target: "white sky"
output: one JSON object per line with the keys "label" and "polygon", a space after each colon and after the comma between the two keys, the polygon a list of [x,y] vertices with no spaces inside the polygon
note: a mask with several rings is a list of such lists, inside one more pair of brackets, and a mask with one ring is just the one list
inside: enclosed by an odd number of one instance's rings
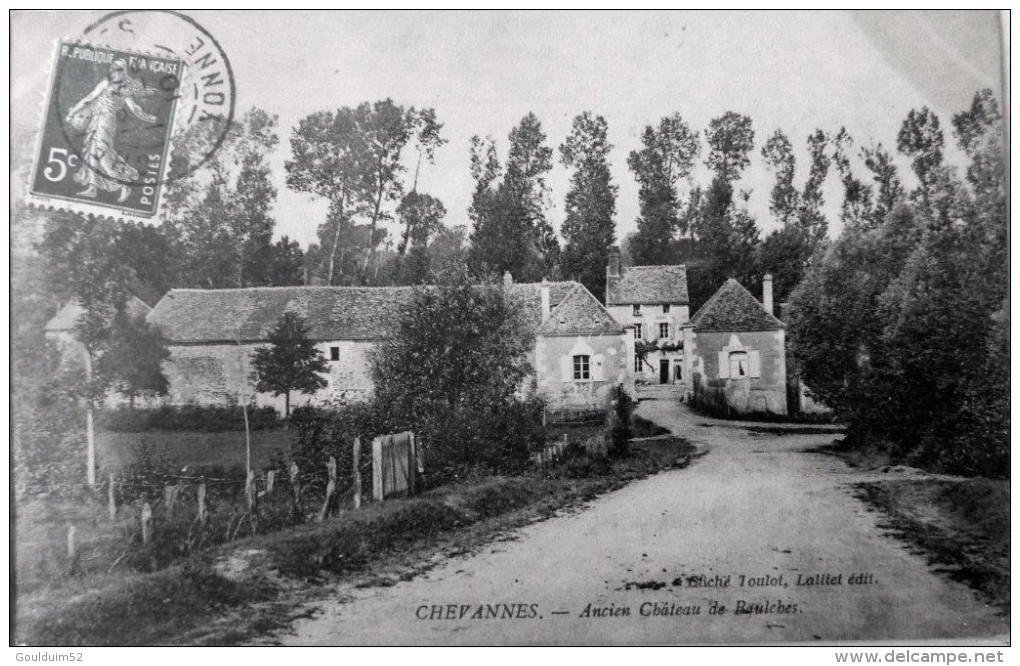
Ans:
{"label": "white sky", "polygon": [[[638,211],[637,186],[625,164],[628,153],[637,148],[643,127],[677,111],[702,133],[710,119],[732,109],[752,117],[757,147],[740,187],[753,190],[751,205],[763,230],[774,228],[766,207],[772,179],[762,164],[759,147],[774,130],[781,127],[796,145],[800,165],[806,166],[805,138],[818,126],[830,132],[845,124],[859,144],[875,140],[893,148],[900,123],[910,109],[928,104],[940,115],[949,139],[951,114],[966,108],[978,87],[999,88],[999,33],[995,12],[555,12],[187,12],[216,37],[231,60],[236,80],[239,112],[255,104],[280,115],[282,142],[273,166],[280,195],[276,206],[277,236],[287,234],[307,245],[324,216],[325,206],[285,187],[283,163],[289,156],[289,129],[308,113],[391,97],[399,104],[435,107],[449,143],[440,150],[435,165],[423,169],[418,188],[442,198],[449,212],[446,224],[465,224],[473,185],[468,170],[468,142],[471,134],[493,135],[505,156],[508,131],[530,110],[536,113],[554,149],[567,136],[572,118],[586,109],[605,116],[609,123],[614,181],[619,185],[617,239],[634,229]],[[12,16],[12,124],[15,132],[35,132],[53,40],[77,35],[102,12],[21,13]],[[558,229],[569,172],[557,163],[549,179],[554,207],[549,215]],[[832,175],[827,189],[830,224],[834,226],[840,191]],[[708,176],[703,167],[697,177],[707,185]]]}

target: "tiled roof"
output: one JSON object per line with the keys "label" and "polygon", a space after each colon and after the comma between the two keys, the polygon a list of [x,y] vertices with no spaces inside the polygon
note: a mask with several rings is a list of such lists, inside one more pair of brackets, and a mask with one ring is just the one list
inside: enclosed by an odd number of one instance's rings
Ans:
{"label": "tiled roof", "polygon": [[623,268],[619,277],[607,276],[607,305],[620,305],[666,303],[684,305],[689,303],[685,265],[666,265],[662,266],[634,266]]}
{"label": "tiled roof", "polygon": [[689,323],[697,331],[737,332],[746,331],[764,331],[784,329],[784,324],[766,311],[760,302],[736,280],[731,278],[694,314]]}
{"label": "tiled roof", "polygon": [[537,331],[544,335],[617,335],[623,332],[621,325],[614,319],[600,302],[582,284],[576,284],[567,296],[557,305],[551,309],[550,315]]}
{"label": "tiled roof", "polygon": [[[265,340],[283,313],[289,310],[298,313],[309,327],[309,338],[316,340],[374,340],[390,335],[399,308],[412,298],[414,290],[410,287],[270,287],[258,288],[206,290],[176,289],[166,294],[149,316],[148,321],[158,326],[170,342],[186,344]],[[586,289],[580,296],[573,293],[579,285],[575,282],[548,282],[552,313],[562,304],[568,305],[560,334],[609,328],[603,319],[592,314],[593,307],[580,305],[585,294],[599,310],[600,305]],[[541,307],[541,284],[512,284],[511,295],[521,300],[529,326],[537,331],[542,324]],[[609,316],[615,334],[623,330]]]}
{"label": "tiled roof", "polygon": [[[83,311],[82,307],[76,302],[72,301],[60,309],[57,313],[46,325],[44,330],[50,332],[72,331]],[[126,309],[130,316],[136,318],[144,318],[149,314],[152,308],[136,297],[132,296],[127,302]]]}

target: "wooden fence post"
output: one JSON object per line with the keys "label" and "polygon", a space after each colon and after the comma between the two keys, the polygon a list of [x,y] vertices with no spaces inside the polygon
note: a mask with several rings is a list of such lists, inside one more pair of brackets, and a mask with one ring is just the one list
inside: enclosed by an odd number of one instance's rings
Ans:
{"label": "wooden fence post", "polygon": [[143,504],[141,515],[141,524],[143,545],[147,545],[152,537],[152,510],[150,504],[147,502]]}
{"label": "wooden fence post", "polygon": [[69,566],[69,572],[72,574],[76,573],[77,569],[77,559],[76,529],[73,524],[68,523],[67,540],[67,550]]}
{"label": "wooden fence post", "polygon": [[408,433],[409,437],[409,450],[408,455],[409,459],[408,484],[408,495],[412,495],[416,493],[418,489],[418,481],[417,477],[418,467],[417,442],[415,435],[413,431]]}
{"label": "wooden fence post", "polygon": [[275,470],[269,470],[266,475],[266,488],[265,493],[266,497],[271,496],[274,487],[275,477]]}
{"label": "wooden fence post", "polygon": [[256,532],[257,503],[255,477],[255,472],[249,469],[246,476],[245,489],[247,508],[248,506],[248,516],[253,536]]}
{"label": "wooden fence post", "polygon": [[373,455],[373,497],[375,501],[381,501],[384,499],[383,478],[383,437],[376,437],[373,441],[372,445]]}
{"label": "wooden fence post", "polygon": [[166,485],[164,488],[164,495],[165,513],[168,518],[172,518],[177,499],[180,489],[179,485]]}
{"label": "wooden fence post", "polygon": [[111,522],[116,522],[116,515],[115,484],[115,478],[113,473],[109,474],[108,499],[108,509]]}
{"label": "wooden fence post", "polygon": [[198,487],[197,492],[198,514],[198,519],[201,525],[205,525],[207,517],[206,508],[206,485],[203,479]]}
{"label": "wooden fence post", "polygon": [[323,521],[327,514],[330,500],[336,489],[336,481],[337,477],[336,470],[336,462],[335,457],[330,456],[327,463],[328,482],[326,487],[324,503],[317,518],[319,522]]}
{"label": "wooden fence post", "polygon": [[294,503],[295,511],[303,520],[304,516],[303,509],[301,503],[301,497],[299,475],[299,470],[298,466],[295,462],[291,462],[289,469],[289,474],[294,496]]}
{"label": "wooden fence post", "polygon": [[353,474],[353,509],[359,509],[361,505],[361,494],[362,490],[361,485],[360,462],[360,437],[355,437],[352,448]]}

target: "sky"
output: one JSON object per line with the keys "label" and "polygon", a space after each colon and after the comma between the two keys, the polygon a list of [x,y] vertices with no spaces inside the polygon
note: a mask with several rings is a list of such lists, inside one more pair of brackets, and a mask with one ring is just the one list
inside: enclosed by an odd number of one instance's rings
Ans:
{"label": "sky", "polygon": [[[588,110],[608,120],[613,178],[618,187],[617,239],[633,231],[638,213],[637,185],[626,165],[627,154],[640,147],[640,132],[666,115],[680,113],[702,136],[711,119],[731,110],[751,117],[757,138],[752,162],[737,188],[751,191],[749,205],[764,232],[776,227],[767,209],[772,179],[759,153],[767,137],[781,127],[797,148],[799,183],[807,175],[806,137],[818,127],[833,133],[845,125],[859,145],[879,141],[892,148],[902,120],[913,107],[929,106],[940,116],[949,140],[951,115],[965,109],[979,88],[1000,89],[1000,30],[996,12],[945,11],[581,12],[240,12],[188,11],[190,15],[220,42],[234,69],[239,111],[255,105],[279,115],[281,144],[271,163],[279,194],[276,206],[277,236],[286,234],[307,246],[325,215],[325,203],[287,189],[284,180],[291,128],[310,113],[387,98],[399,104],[435,108],[448,143],[438,151],[434,165],[423,166],[418,190],[439,197],[448,209],[447,225],[466,224],[473,184],[467,167],[471,135],[492,135],[504,157],[508,133],[528,111],[536,113],[554,149],[567,137],[573,116]],[[36,131],[54,40],[78,34],[102,12],[16,12],[12,18],[12,128],[23,137]],[[558,162],[549,177],[552,205],[548,216],[558,230],[570,172]],[[831,175],[825,189],[831,231],[838,234],[839,185]],[[706,185],[710,176],[702,165],[693,178]]]}

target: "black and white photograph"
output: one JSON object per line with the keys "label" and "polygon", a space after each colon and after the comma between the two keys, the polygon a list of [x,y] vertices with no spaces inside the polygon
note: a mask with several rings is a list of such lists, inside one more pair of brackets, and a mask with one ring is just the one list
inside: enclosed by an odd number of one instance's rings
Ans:
{"label": "black and white photograph", "polygon": [[742,659],[797,646],[787,663],[1008,662],[1011,634],[1010,441],[1009,10],[91,10],[10,10],[9,389],[10,645],[18,661],[90,661],[90,647],[526,646],[755,646]]}

